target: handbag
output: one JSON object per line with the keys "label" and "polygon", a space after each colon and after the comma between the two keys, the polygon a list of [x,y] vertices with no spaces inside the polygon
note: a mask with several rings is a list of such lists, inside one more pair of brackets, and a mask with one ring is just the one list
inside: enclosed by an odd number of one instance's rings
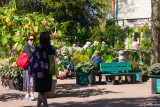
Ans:
{"label": "handbag", "polygon": [[29,57],[25,54],[27,53],[21,53],[20,52],[19,57],[16,63],[19,67],[24,68],[28,68],[29,62]]}
{"label": "handbag", "polygon": [[56,57],[53,55],[48,55],[49,59],[49,71],[50,75],[57,75],[58,73],[58,69],[56,61]]}

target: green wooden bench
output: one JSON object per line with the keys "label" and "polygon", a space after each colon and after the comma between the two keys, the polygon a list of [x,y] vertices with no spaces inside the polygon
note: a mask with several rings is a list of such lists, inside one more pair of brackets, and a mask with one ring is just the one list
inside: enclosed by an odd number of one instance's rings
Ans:
{"label": "green wooden bench", "polygon": [[131,80],[130,83],[132,83],[136,80],[140,82],[142,82],[142,77],[141,72],[137,72],[132,70],[131,63],[129,62],[113,62],[111,63],[100,63],[100,72],[101,76],[106,76],[106,82],[109,83],[108,78],[112,78],[111,84],[115,84],[115,76],[125,76],[125,80],[127,81],[127,76],[130,76]]}

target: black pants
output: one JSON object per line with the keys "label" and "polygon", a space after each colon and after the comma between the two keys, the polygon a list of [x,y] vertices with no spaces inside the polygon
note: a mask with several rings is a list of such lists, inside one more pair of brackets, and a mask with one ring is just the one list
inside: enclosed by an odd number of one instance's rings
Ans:
{"label": "black pants", "polygon": [[38,93],[37,103],[37,107],[40,107],[41,105],[42,102],[44,106],[44,107],[48,107],[47,98],[45,95],[45,93]]}

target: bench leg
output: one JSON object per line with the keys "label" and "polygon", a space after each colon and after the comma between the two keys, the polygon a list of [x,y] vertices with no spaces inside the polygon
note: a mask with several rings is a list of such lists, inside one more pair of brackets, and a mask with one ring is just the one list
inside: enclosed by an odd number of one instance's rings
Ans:
{"label": "bench leg", "polygon": [[99,79],[99,83],[101,83],[102,76],[100,74]]}
{"label": "bench leg", "polygon": [[113,76],[112,83],[114,86],[115,84],[115,76]]}
{"label": "bench leg", "polygon": [[135,80],[135,75],[131,76],[132,77],[131,80],[132,85],[133,84]]}
{"label": "bench leg", "polygon": [[106,80],[107,82],[109,78],[108,76],[105,76]]}
{"label": "bench leg", "polygon": [[125,77],[125,81],[127,84],[128,80],[127,76],[125,76]]}
{"label": "bench leg", "polygon": [[132,76],[125,76],[125,80],[126,84],[127,82],[132,83],[134,83],[135,79],[135,75],[130,75]]}
{"label": "bench leg", "polygon": [[139,79],[141,83],[142,81],[142,72],[139,73]]}
{"label": "bench leg", "polygon": [[122,78],[122,76],[119,76],[118,80],[120,81]]}
{"label": "bench leg", "polygon": [[106,84],[113,85],[115,85],[115,76],[107,76],[106,80]]}

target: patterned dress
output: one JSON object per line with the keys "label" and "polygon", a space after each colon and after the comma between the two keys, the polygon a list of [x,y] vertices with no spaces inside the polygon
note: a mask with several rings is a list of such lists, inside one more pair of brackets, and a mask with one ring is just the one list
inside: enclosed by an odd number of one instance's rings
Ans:
{"label": "patterned dress", "polygon": [[23,91],[26,92],[30,92],[28,91],[34,92],[34,77],[29,76],[28,71],[29,70],[24,70],[23,73]]}
{"label": "patterned dress", "polygon": [[29,75],[34,76],[35,84],[34,91],[37,92],[41,92],[41,93],[45,92],[49,92],[51,91],[52,81],[52,75],[49,74],[49,67],[50,67],[49,63],[49,59],[48,55],[55,55],[56,57],[56,52],[54,48],[55,47],[49,46],[48,47],[41,45],[40,45],[36,47],[34,51],[31,55],[30,57],[28,71],[29,71]]}

